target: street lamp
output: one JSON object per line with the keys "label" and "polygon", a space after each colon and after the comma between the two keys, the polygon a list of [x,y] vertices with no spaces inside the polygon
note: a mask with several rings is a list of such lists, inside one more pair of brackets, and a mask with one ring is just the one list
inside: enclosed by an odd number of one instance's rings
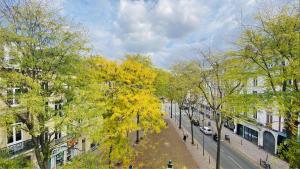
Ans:
{"label": "street lamp", "polygon": [[173,169],[173,164],[171,160],[170,159],[167,165],[167,169]]}
{"label": "street lamp", "polygon": [[[204,144],[205,144],[205,142],[204,139],[206,138],[204,137],[204,132],[202,132],[202,135],[203,135],[202,141],[204,142],[202,144],[203,145],[203,152],[202,152],[204,157],[204,152],[206,151],[204,150]],[[203,116],[203,119],[202,119],[203,130],[204,130],[204,122],[205,122],[204,116]],[[204,115],[204,114],[203,114]]]}

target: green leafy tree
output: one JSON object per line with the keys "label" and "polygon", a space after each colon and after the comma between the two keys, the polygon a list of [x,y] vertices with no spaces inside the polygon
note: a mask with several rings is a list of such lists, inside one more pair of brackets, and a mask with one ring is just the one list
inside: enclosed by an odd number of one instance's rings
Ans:
{"label": "green leafy tree", "polygon": [[204,99],[204,104],[208,105],[212,112],[213,118],[215,122],[215,126],[217,130],[217,134],[219,138],[217,141],[217,147],[216,168],[219,169],[220,167],[220,161],[221,135],[224,119],[225,118],[232,117],[241,113],[238,111],[234,111],[233,104],[234,96],[240,94],[244,80],[243,76],[238,73],[242,73],[241,71],[237,71],[240,65],[239,62],[234,59],[229,59],[225,56],[220,54],[220,55],[205,52],[201,52],[203,58],[205,63],[200,68],[201,69],[200,78],[198,85],[201,95]]}
{"label": "green leafy tree", "polygon": [[17,157],[13,159],[9,159],[8,157],[4,155],[0,155],[0,169],[33,169],[33,165],[32,165],[31,161],[22,156]]}
{"label": "green leafy tree", "polygon": [[170,79],[171,75],[170,73],[162,69],[156,69],[156,75],[154,83],[155,93],[156,96],[163,98],[167,98],[169,94],[170,83]]}
{"label": "green leafy tree", "polygon": [[[5,0],[0,2],[0,10],[2,18],[1,29],[13,36],[2,36],[5,46],[9,51],[9,60],[14,62],[7,65],[14,65],[11,67],[4,66],[6,71],[1,74],[1,90],[6,91],[12,88],[19,88],[20,92],[12,95],[9,90],[3,99],[8,100],[12,97],[18,100],[20,106],[4,108],[6,113],[1,117],[1,124],[5,126],[9,125],[15,122],[22,122],[22,130],[26,131],[31,136],[37,161],[40,168],[44,169],[48,168],[48,163],[53,147],[54,134],[57,132],[67,132],[66,127],[71,120],[69,120],[69,112],[65,109],[73,97],[74,75],[76,75],[76,66],[80,60],[81,53],[85,51],[84,44],[85,42],[80,32],[71,31],[71,28],[57,12],[52,9],[48,8],[47,4],[43,2],[27,0],[23,1],[13,1]],[[59,103],[64,105],[59,112],[49,107],[50,103]],[[4,65],[8,62],[2,62]],[[8,70],[14,69],[13,72]]]}
{"label": "green leafy tree", "polygon": [[288,140],[283,144],[292,143],[297,143],[290,145],[296,147],[283,148],[287,146],[281,146],[282,148],[282,152],[288,159],[291,168],[295,168],[300,167],[298,162],[300,161],[299,156],[295,150],[299,143],[295,141],[300,138],[297,135],[298,130],[297,121],[299,116],[300,106],[299,102],[300,94],[299,90],[300,66],[300,40],[299,36],[300,22],[299,3],[293,3],[283,7],[277,12],[272,14],[265,12],[258,13],[255,20],[257,21],[256,26],[246,27],[237,44],[238,44],[239,50],[233,53],[234,56],[238,56],[247,61],[248,73],[248,78],[256,77],[260,77],[264,78],[264,85],[265,91],[258,99],[264,103],[264,109],[268,109],[271,105],[279,110],[277,114],[280,118],[284,116],[285,122],[285,132],[286,130]]}
{"label": "green leafy tree", "polygon": [[172,84],[171,86],[171,73],[165,70],[161,69],[156,69],[156,74],[157,74],[154,82],[155,94],[156,96],[160,97],[161,101],[162,100],[164,104],[165,102],[165,101],[169,100],[171,104],[171,109],[170,116],[172,119],[173,113],[173,106],[172,106],[174,99],[174,95],[172,90],[173,86]]}
{"label": "green leafy tree", "polygon": [[194,139],[193,124],[194,120],[195,112],[196,109],[199,104],[199,98],[200,94],[197,85],[199,83],[200,69],[198,64],[194,61],[187,61],[189,62],[184,62],[174,66],[173,69],[173,74],[174,74],[176,78],[176,82],[174,83],[173,84],[176,91],[174,91],[178,98],[179,104],[181,108],[180,109],[180,124],[181,122],[181,111],[182,107],[186,107],[184,109],[186,114],[189,119],[192,139],[192,144],[194,144]]}
{"label": "green leafy tree", "polygon": [[179,129],[181,129],[182,125],[182,111],[184,110],[185,106],[184,107],[185,102],[185,99],[188,93],[188,88],[186,82],[182,80],[183,76],[181,73],[183,71],[180,63],[173,65],[172,70],[172,75],[170,79],[170,85],[168,93],[168,98],[175,100],[179,107]]}

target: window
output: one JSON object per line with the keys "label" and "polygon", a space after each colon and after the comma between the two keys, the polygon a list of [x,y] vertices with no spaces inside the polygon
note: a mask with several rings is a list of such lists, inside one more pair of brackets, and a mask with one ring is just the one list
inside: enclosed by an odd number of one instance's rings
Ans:
{"label": "window", "polygon": [[17,97],[20,92],[20,89],[16,88],[11,88],[7,90],[7,101],[8,105],[12,106],[18,104],[18,102]]}
{"label": "window", "polygon": [[60,103],[56,103],[54,108],[56,109],[54,110],[58,110],[62,109],[62,105]]}
{"label": "window", "polygon": [[56,112],[55,111],[55,116],[59,115],[60,116],[62,117],[63,116],[62,107],[62,103],[58,102],[56,104],[55,102],[54,108]]}
{"label": "window", "polygon": [[42,82],[41,85],[42,89],[47,90],[48,90],[48,86],[49,88],[48,83],[49,82]]}
{"label": "window", "polygon": [[16,137],[16,141],[18,141],[22,140],[22,135],[21,128],[20,127],[16,127],[15,129]]}
{"label": "window", "polygon": [[256,119],[257,119],[257,111],[255,111],[253,115],[253,118]]}
{"label": "window", "polygon": [[253,81],[253,86],[258,86],[258,82],[257,78],[254,78]]}
{"label": "window", "polygon": [[257,145],[258,143],[258,132],[252,129],[245,126],[244,127],[244,138],[248,140]]}
{"label": "window", "polygon": [[266,124],[270,126],[268,127],[271,127],[273,122],[273,117],[269,112],[266,117],[267,119],[266,120]]}
{"label": "window", "polygon": [[61,138],[61,132],[55,132],[55,139],[57,139]]}
{"label": "window", "polygon": [[13,125],[9,128],[7,130],[7,144],[11,144],[22,141],[22,135],[21,124],[15,124]]}

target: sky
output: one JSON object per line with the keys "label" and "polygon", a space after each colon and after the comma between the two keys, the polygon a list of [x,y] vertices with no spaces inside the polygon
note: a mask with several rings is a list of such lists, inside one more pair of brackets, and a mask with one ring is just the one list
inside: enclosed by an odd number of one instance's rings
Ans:
{"label": "sky", "polygon": [[203,50],[210,48],[216,51],[223,51],[228,50],[234,47],[234,43],[239,36],[242,30],[242,26],[253,23],[253,16],[262,6],[269,5],[275,5],[281,3],[286,0],[143,0],[76,0],[54,0],[58,6],[62,11],[63,15],[84,28],[87,32],[87,36],[90,40],[89,45],[91,46],[93,54],[99,54],[111,59],[121,59],[127,54],[133,54],[138,53],[147,55],[151,58],[154,65],[158,67],[169,68],[176,62],[188,59],[196,59],[200,57],[199,50]]}

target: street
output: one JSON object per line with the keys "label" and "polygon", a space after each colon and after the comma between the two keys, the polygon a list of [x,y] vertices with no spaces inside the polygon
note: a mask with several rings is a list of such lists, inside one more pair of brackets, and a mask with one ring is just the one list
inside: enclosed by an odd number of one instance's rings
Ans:
{"label": "street", "polygon": [[[258,168],[253,162],[246,158],[241,154],[240,153],[233,150],[225,144],[224,145],[221,141],[221,167],[224,169],[254,169]],[[217,143],[213,140],[211,136],[206,136],[205,134],[204,143],[204,147],[211,157],[211,158],[215,158],[216,157],[217,149]],[[194,139],[195,139],[202,145],[203,143],[203,139],[202,141],[203,136],[202,133],[197,126],[194,126]],[[188,118],[183,112],[182,114],[182,127],[186,129],[186,130],[190,132],[190,123]],[[178,113],[173,117],[173,121],[175,118],[177,122],[179,118],[178,112],[175,113]]]}

